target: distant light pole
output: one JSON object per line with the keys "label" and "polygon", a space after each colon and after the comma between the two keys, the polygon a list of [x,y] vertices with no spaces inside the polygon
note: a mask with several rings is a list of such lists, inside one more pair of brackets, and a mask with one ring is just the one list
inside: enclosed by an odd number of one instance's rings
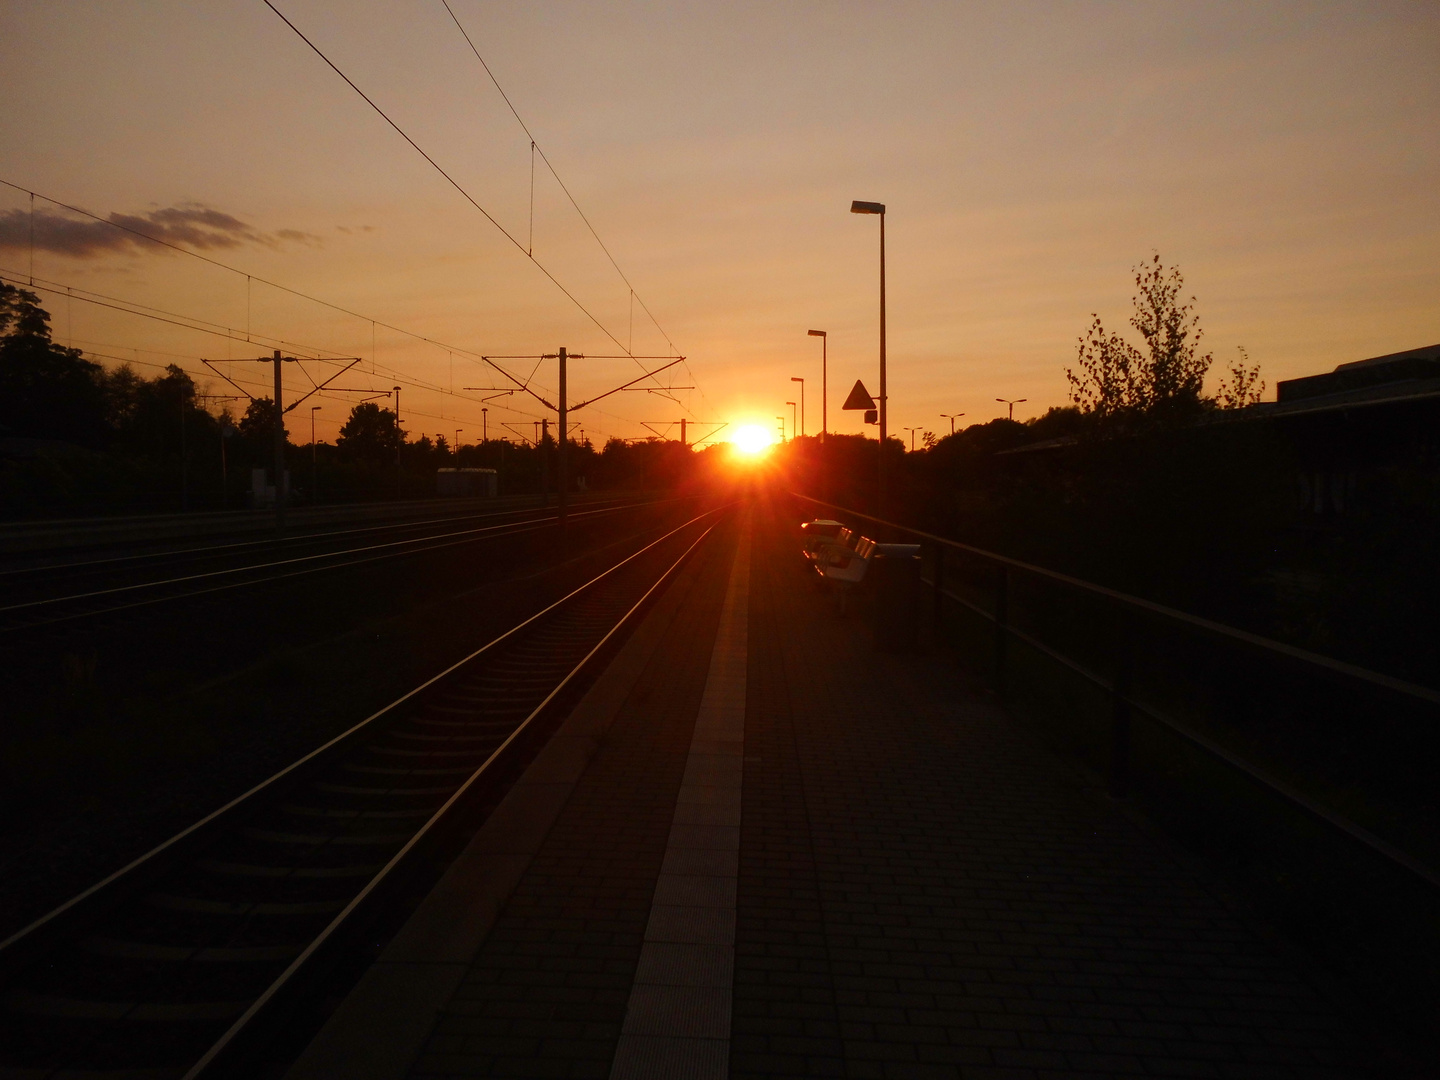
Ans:
{"label": "distant light pole", "polygon": [[913,454],[915,448],[915,432],[922,429],[918,427],[911,427],[907,426],[905,430],[909,431],[911,435],[911,445],[910,449]]}
{"label": "distant light pole", "polygon": [[809,336],[822,338],[822,424],[821,443],[825,442],[828,423],[828,337],[827,331],[811,329],[807,332]]}
{"label": "distant light pole", "polygon": [[871,214],[880,216],[880,359],[878,416],[880,448],[878,460],[877,514],[884,515],[885,482],[884,449],[888,433],[887,414],[888,399],[886,353],[886,290],[885,267],[885,204],[876,202],[852,201],[851,212],[857,214]]}
{"label": "distant light pole", "polygon": [[791,438],[793,439],[798,429],[796,425],[796,402],[792,401],[788,401],[784,403],[792,407]]}
{"label": "distant light pole", "polygon": [[801,392],[800,395],[800,420],[799,433],[802,437],[806,434],[805,411],[805,379],[801,377],[791,377],[790,381],[799,383]]}
{"label": "distant light pole", "polygon": [[960,413],[958,414],[939,414],[944,418],[950,419],[951,435],[955,435],[955,420],[967,414],[963,413]]}
{"label": "distant light pole", "polygon": [[488,441],[488,408],[482,407],[482,449]]}
{"label": "distant light pole", "polygon": [[458,454],[460,446],[460,436],[464,429],[455,429],[455,441],[453,445],[453,451],[458,466]]}
{"label": "distant light pole", "polygon": [[318,484],[318,465],[317,446],[315,428],[315,415],[322,407],[317,405],[310,408],[311,415],[312,437],[312,501],[317,502],[319,497]]}
{"label": "distant light pole", "polygon": [[400,397],[401,387],[397,385],[392,388],[395,398],[395,422],[397,437],[396,463],[397,469],[397,501],[402,497],[401,449],[403,446],[403,436],[400,426]]}
{"label": "distant light pole", "polygon": [[781,442],[785,443],[785,429],[783,416],[777,416],[776,418],[779,423],[779,428],[781,435]]}
{"label": "distant light pole", "polygon": [[1013,400],[1001,398],[996,398],[997,402],[1002,403],[1006,403],[1009,407],[1009,419],[1013,421],[1013,409],[1015,404],[1024,403],[1029,399],[1015,399]]}

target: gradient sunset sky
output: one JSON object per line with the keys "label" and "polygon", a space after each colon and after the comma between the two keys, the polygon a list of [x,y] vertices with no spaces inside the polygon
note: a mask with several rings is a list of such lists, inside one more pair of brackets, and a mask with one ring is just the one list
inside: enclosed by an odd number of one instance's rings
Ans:
{"label": "gradient sunset sky", "polygon": [[[1268,385],[1348,361],[1440,342],[1440,12],[1436,3],[497,4],[450,0],[455,14],[662,331],[630,300],[630,292],[541,161],[535,170],[533,255],[624,345],[639,354],[685,353],[689,363],[661,375],[680,401],[626,391],[576,415],[591,438],[640,436],[675,419],[774,423],[805,376],[809,431],[819,428],[820,328],[829,331],[831,430],[860,431],[859,416],[838,407],[856,377],[877,390],[877,220],[847,213],[852,198],[887,203],[891,426],[949,431],[940,413],[965,412],[965,424],[1004,415],[996,397],[1025,398],[1018,419],[1067,402],[1066,367],[1093,312],[1118,329],[1128,316],[1132,266],[1156,252],[1183,270],[1220,370],[1243,344]],[[404,389],[407,430],[479,438],[481,386],[502,385],[466,354],[623,351],[261,2],[44,3],[13,0],[0,8],[0,178],[19,187],[0,190],[0,271],[46,285],[57,338],[104,356],[180,364],[223,393],[197,361],[253,357],[278,340],[305,354],[364,358],[344,386]],[[531,143],[439,0],[375,3],[273,2],[522,245],[531,245]],[[242,273],[167,252],[36,199],[37,243],[29,244],[30,191],[173,239]],[[587,398],[640,373],[631,359],[576,361],[571,397]],[[139,305],[214,325],[208,334],[66,296],[65,286],[116,306]],[[507,397],[489,404],[492,437],[504,419],[527,432],[540,407]],[[319,437],[332,440],[354,393],[321,400]],[[361,316],[341,314],[253,281],[258,276],[325,299]],[[430,344],[371,323],[373,318],[445,344]],[[535,379],[553,390],[552,362]],[[310,386],[296,371],[287,395]],[[308,442],[308,417],[291,434]]]}

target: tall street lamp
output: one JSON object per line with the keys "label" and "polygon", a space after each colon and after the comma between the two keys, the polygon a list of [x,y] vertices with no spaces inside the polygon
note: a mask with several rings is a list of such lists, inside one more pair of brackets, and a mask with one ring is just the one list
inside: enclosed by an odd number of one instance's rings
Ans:
{"label": "tall street lamp", "polygon": [[822,424],[821,443],[825,441],[828,422],[828,336],[826,331],[812,329],[807,332],[809,336],[822,338]]}
{"label": "tall street lamp", "polygon": [[1029,399],[1012,399],[996,398],[997,402],[1007,404],[1009,408],[1009,413],[1008,418],[1013,421],[1013,409],[1015,404],[1024,403]]}
{"label": "tall street lamp", "polygon": [[878,414],[880,446],[878,473],[877,514],[884,515],[885,479],[885,445],[888,433],[887,416],[886,323],[885,242],[885,205],[877,202],[852,201],[851,212],[857,214],[871,214],[880,216],[880,361]]}
{"label": "tall street lamp", "polygon": [[791,437],[794,438],[797,431],[796,420],[796,402],[792,401],[788,401],[784,403],[792,407]]}
{"label": "tall street lamp", "polygon": [[909,431],[911,435],[911,445],[910,449],[913,454],[915,447],[914,443],[915,441],[915,432],[922,429],[918,427],[912,427],[906,426],[905,430]]}
{"label": "tall street lamp", "polygon": [[963,412],[958,414],[939,414],[944,418],[950,419],[951,435],[955,435],[955,421],[956,419],[965,415]]}
{"label": "tall street lamp", "polygon": [[799,433],[802,437],[806,434],[805,413],[805,380],[801,377],[791,377],[791,381],[800,383],[800,420]]}
{"label": "tall street lamp", "polygon": [[779,423],[779,428],[781,435],[781,443],[785,442],[785,429],[783,416],[777,416],[776,418]]}
{"label": "tall street lamp", "polygon": [[482,407],[482,449],[488,441],[488,407]]}
{"label": "tall street lamp", "polygon": [[464,429],[455,429],[455,440],[451,451],[454,453],[457,465],[459,461],[458,455],[460,446],[460,437]]}

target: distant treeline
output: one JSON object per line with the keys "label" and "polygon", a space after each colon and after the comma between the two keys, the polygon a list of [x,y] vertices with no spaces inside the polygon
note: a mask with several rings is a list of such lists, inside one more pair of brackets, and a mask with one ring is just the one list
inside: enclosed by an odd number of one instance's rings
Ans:
{"label": "distant treeline", "polygon": [[[253,469],[273,470],[274,404],[268,396],[252,400],[237,415],[229,408],[209,410],[190,375],[174,364],[147,378],[126,365],[110,370],[52,341],[48,314],[30,291],[0,283],[0,513],[4,518],[247,507]],[[285,459],[294,501],[331,502],[434,496],[437,468],[496,468],[501,495],[554,490],[556,445],[550,436],[540,446],[497,440],[451,448],[444,438],[409,438],[391,410],[367,402],[353,407],[336,443],[295,443],[305,417],[288,415]],[[686,483],[709,468],[709,455],[671,442],[610,440],[601,448],[570,440],[570,481],[575,489],[667,488]]]}

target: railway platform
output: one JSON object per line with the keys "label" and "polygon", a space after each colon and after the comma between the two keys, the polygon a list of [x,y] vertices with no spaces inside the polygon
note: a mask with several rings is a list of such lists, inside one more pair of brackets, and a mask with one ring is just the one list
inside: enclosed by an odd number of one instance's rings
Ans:
{"label": "railway platform", "polygon": [[791,509],[758,501],[713,534],[288,1074],[294,1080],[322,1077],[1063,1077],[1090,1076],[1317,1077],[1380,1074],[1354,1007],[1200,867],[1122,804],[1117,804],[966,681],[955,658],[934,646],[911,655],[878,654],[859,619],[843,616],[806,581]]}

